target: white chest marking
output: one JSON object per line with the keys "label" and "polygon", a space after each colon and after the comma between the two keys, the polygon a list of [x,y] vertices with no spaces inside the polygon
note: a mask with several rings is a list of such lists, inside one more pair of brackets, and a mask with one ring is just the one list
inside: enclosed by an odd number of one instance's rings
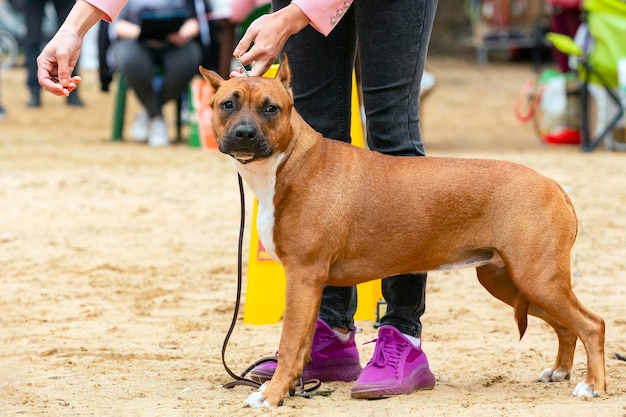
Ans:
{"label": "white chest marking", "polygon": [[241,176],[250,188],[258,201],[257,227],[259,238],[265,249],[274,259],[278,260],[276,254],[273,236],[275,217],[274,204],[273,204],[275,189],[277,168],[284,158],[284,154],[277,152],[267,159],[247,164],[241,164],[237,160],[233,159],[234,164]]}

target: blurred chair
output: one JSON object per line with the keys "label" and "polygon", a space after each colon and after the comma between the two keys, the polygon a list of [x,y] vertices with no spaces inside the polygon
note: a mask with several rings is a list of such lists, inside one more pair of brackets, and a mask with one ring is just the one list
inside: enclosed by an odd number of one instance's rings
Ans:
{"label": "blurred chair", "polygon": [[[617,91],[619,85],[617,72],[619,59],[626,57],[626,2],[619,0],[583,0],[583,23],[574,39],[567,36],[549,32],[546,37],[557,49],[575,59],[577,74],[582,83],[581,90],[581,117],[582,151],[591,152],[603,141],[606,150],[626,151],[626,143],[616,142],[613,136],[614,129],[623,125],[625,106]],[[597,108],[595,133],[591,134],[590,123],[591,103],[590,96],[594,97]]]}
{"label": "blurred chair", "polygon": [[[117,71],[118,83],[116,95],[114,102],[114,116],[111,140],[114,141],[119,141],[123,140],[123,134],[125,122],[126,100],[127,85],[123,76]],[[176,100],[176,142],[182,141],[182,118],[181,116],[183,108],[183,94]],[[156,91],[162,81],[162,69],[159,67],[154,68],[153,83]]]}

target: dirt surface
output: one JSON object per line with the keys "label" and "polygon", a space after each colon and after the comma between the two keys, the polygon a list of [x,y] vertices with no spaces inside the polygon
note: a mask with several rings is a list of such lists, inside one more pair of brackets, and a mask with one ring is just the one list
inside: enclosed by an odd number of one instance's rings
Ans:
{"label": "dirt surface", "polygon": [[[220,357],[223,340],[232,316],[235,299],[239,198],[235,169],[225,155],[178,145],[159,150],[131,142],[109,142],[114,95],[98,92],[96,73],[87,72],[80,88],[87,107],[74,110],[53,95],[44,95],[41,109],[27,109],[23,69],[2,73],[2,100],[10,115],[0,127],[0,416],[238,416],[243,415],[328,416],[596,416],[626,416],[626,363],[616,359],[614,352],[626,353],[626,205],[625,154],[600,151],[584,154],[576,146],[546,146],[536,138],[532,126],[515,121],[512,106],[525,80],[534,75],[528,65],[496,63],[478,67],[474,62],[434,59],[428,65],[438,84],[423,104],[423,134],[430,155],[489,157],[523,163],[557,180],[569,191],[578,211],[581,230],[573,251],[573,288],[583,303],[606,319],[606,362],[609,395],[591,401],[572,397],[574,386],[586,375],[585,349],[578,343],[571,380],[561,383],[536,383],[536,376],[555,359],[557,337],[547,325],[531,317],[525,338],[519,341],[511,309],[491,297],[479,284],[472,269],[430,273],[423,344],[438,382],[434,390],[378,401],[351,400],[349,383],[324,384],[335,390],[329,397],[291,398],[273,413],[242,408],[251,387],[222,388],[231,379],[223,369]],[[227,361],[236,372],[276,350],[282,323],[256,327],[239,321],[227,352]],[[377,335],[370,321],[360,321],[357,341],[364,366],[371,356],[374,344],[360,345]],[[131,102],[128,120],[137,106]],[[253,200],[248,193],[247,214]]]}

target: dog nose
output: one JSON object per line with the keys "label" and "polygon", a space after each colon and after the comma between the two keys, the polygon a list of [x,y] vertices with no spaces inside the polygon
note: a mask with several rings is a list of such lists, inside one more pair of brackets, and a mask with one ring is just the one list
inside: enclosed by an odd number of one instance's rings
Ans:
{"label": "dog nose", "polygon": [[254,141],[257,137],[257,129],[253,124],[249,123],[241,123],[235,128],[234,135],[238,140],[243,141]]}

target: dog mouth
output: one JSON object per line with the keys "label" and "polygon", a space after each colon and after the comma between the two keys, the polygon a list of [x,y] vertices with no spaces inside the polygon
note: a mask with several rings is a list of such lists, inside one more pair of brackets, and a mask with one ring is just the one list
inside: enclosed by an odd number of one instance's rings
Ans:
{"label": "dog mouth", "polygon": [[230,156],[239,162],[245,164],[266,158],[272,155],[273,151],[273,147],[268,144],[267,141],[260,141],[252,143],[242,144],[234,140],[225,139],[220,142],[219,146],[219,150],[223,153]]}
{"label": "dog mouth", "polygon": [[237,151],[234,151],[230,153],[230,157],[231,156],[241,163],[247,163],[253,161],[256,157],[256,155],[252,152],[245,150],[241,150]]}

